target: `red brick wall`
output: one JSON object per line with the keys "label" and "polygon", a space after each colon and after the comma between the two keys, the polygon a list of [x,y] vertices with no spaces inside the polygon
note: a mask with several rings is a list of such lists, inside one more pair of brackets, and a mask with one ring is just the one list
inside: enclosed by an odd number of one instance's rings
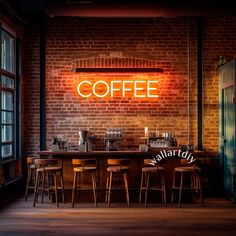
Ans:
{"label": "red brick wall", "polygon": [[[47,82],[46,86],[47,92],[47,139],[49,144],[53,135],[60,134],[63,138],[78,141],[77,131],[82,128],[87,128],[100,139],[104,136],[107,127],[120,127],[124,129],[124,147],[136,147],[142,142],[139,138],[144,135],[144,127],[148,126],[150,130],[158,130],[162,132],[171,132],[175,133],[180,143],[186,143],[188,130],[187,125],[187,105],[188,41],[188,21],[184,19],[158,19],[154,20],[120,19],[76,19],[72,18],[64,19],[57,18],[48,20],[47,29]],[[159,98],[155,99],[114,98],[106,99],[83,99],[78,96],[76,89],[78,82],[83,79],[127,79],[139,78],[139,75],[119,75],[79,74],[71,73],[72,62],[77,59],[103,56],[108,57],[113,51],[121,53],[123,57],[132,57],[156,60],[164,70],[163,74],[150,75],[149,79],[155,78],[159,80],[158,90]]]}
{"label": "red brick wall", "polygon": [[[197,146],[197,75],[196,20],[184,18],[168,19],[128,19],[64,18],[56,17],[48,19],[47,26],[46,58],[47,62],[46,68],[47,134],[47,147],[49,147],[53,135],[60,134],[63,138],[74,142],[78,142],[77,130],[87,128],[101,140],[108,127],[119,127],[124,128],[124,147],[132,148],[143,142],[138,138],[144,135],[144,127],[148,126],[150,130],[158,130],[162,132],[172,132],[176,134],[179,144],[188,143],[188,23],[190,23],[189,41],[190,103],[190,142]],[[86,78],[93,79],[131,79],[138,75],[77,74],[70,71],[74,60],[93,57],[109,57],[112,52],[118,52],[124,57],[144,58],[157,61],[164,70],[163,74],[150,75],[149,79],[155,78],[159,80],[158,90],[159,98],[155,99],[114,98],[98,99],[83,99],[78,96],[76,89],[79,81]],[[205,20],[204,47],[204,147],[213,150],[218,150],[218,113],[217,109],[218,95],[218,82],[216,66],[219,55],[234,56],[232,49],[235,45],[231,30],[231,37],[227,25],[235,24],[235,18],[222,18],[224,19],[210,18]],[[38,37],[34,35],[35,29],[30,29],[34,31],[27,30],[25,54],[29,56],[25,59],[26,76],[26,95],[30,100],[26,106],[29,114],[24,113],[28,134],[25,141],[27,151],[33,152],[39,148],[39,115],[34,111],[39,111],[39,69],[38,58]],[[219,38],[223,38],[226,33],[226,38],[230,36],[232,47],[226,43],[220,43]],[[27,114],[30,118],[28,121]]]}
{"label": "red brick wall", "polygon": [[206,148],[213,149],[218,149],[218,115],[219,117],[218,108],[218,97],[219,97],[217,64],[220,56],[225,56],[227,62],[232,60],[236,58],[236,39],[235,41],[236,33],[236,17],[214,17],[205,19],[204,25],[205,29],[204,38],[204,66],[203,70],[204,82],[204,144]]}
{"label": "red brick wall", "polygon": [[22,82],[22,127],[24,131],[22,139],[23,151],[24,156],[33,154],[39,149],[40,141],[40,84],[39,49],[39,27],[37,22],[25,25],[24,32],[24,38],[22,62],[23,79]]}

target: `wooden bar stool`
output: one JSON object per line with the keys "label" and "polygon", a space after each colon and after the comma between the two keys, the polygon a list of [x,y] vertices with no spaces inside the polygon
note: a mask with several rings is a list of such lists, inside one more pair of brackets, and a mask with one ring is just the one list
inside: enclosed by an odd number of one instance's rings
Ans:
{"label": "wooden bar stool", "polygon": [[36,174],[36,167],[34,162],[35,158],[33,157],[27,157],[27,175],[26,186],[25,197],[25,201],[27,201],[28,195],[29,190],[33,189],[34,191],[35,184],[36,180],[35,182]]}
{"label": "wooden bar stool", "polygon": [[[108,164],[107,171],[106,192],[106,197],[105,201],[107,204],[109,208],[110,206],[111,193],[112,189],[116,190],[120,190],[124,189],[126,193],[126,198],[128,207],[130,207],[129,196],[128,184],[127,177],[127,172],[129,169],[128,165],[130,161],[130,159],[107,159],[107,166]],[[113,174],[116,174],[123,176],[124,183],[124,187],[119,186],[113,187],[112,184],[113,178]]]}
{"label": "wooden bar stool", "polygon": [[[72,164],[77,166],[73,168],[74,172],[74,177],[72,195],[72,207],[74,207],[75,201],[75,194],[76,190],[93,190],[94,199],[95,207],[97,207],[97,187],[96,180],[97,164],[96,159],[72,159]],[[85,174],[86,173],[91,174],[92,182],[92,189],[91,186],[83,186],[82,180],[83,174]],[[77,184],[77,180],[79,176],[79,185]]]}
{"label": "wooden bar stool", "polygon": [[[166,194],[165,175],[165,171],[164,167],[160,166],[154,166],[150,164],[150,163],[152,159],[144,159],[144,165],[145,165],[142,169],[141,181],[139,199],[139,203],[141,203],[142,197],[142,192],[145,191],[145,206],[147,206],[147,202],[148,192],[150,190],[156,190],[161,192],[162,194],[162,201],[165,207],[166,205]],[[155,173],[156,179],[160,178],[160,186],[150,186],[150,181],[149,183],[150,178],[150,174],[151,175]]]}
{"label": "wooden bar stool", "polygon": [[[56,202],[57,207],[59,207],[58,194],[58,190],[61,190],[63,203],[65,203],[64,192],[63,171],[62,167],[58,166],[57,167],[58,161],[57,159],[35,159],[36,171],[36,181],[34,195],[34,199],[33,206],[35,207],[36,200],[38,199],[38,193],[41,192],[42,196],[41,200],[43,204],[44,191],[45,192],[49,193],[54,192],[55,196]],[[60,181],[60,186],[58,186],[58,182],[57,178],[59,177]],[[53,180],[50,179],[51,175],[53,178]],[[40,184],[41,182],[41,186],[40,188]]]}
{"label": "wooden bar stool", "polygon": [[[185,190],[190,190],[192,193],[192,198],[193,200],[197,193],[200,197],[201,202],[202,206],[204,206],[204,202],[202,190],[201,178],[200,174],[202,170],[198,167],[194,165],[195,166],[180,166],[175,168],[174,171],[173,181],[172,190],[171,202],[173,205],[174,197],[174,190],[179,190],[178,207],[182,206],[181,205],[182,197],[182,191]],[[177,177],[180,177],[179,185],[177,185]],[[186,162],[185,161],[184,159],[181,163],[182,163]]]}

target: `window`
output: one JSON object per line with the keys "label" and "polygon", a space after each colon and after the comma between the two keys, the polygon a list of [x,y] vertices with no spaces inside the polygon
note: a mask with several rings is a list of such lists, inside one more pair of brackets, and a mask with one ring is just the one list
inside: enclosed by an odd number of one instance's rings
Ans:
{"label": "window", "polygon": [[15,78],[15,40],[13,36],[1,28],[1,61],[0,84],[0,97],[1,101],[0,114],[1,127],[0,136],[0,161],[9,158],[13,158],[15,155]]}

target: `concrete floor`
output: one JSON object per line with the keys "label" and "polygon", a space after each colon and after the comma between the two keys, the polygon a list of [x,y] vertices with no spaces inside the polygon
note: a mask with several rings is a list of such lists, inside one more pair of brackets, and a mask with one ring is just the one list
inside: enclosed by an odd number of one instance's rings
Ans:
{"label": "concrete floor", "polygon": [[26,202],[21,198],[0,210],[0,236],[24,236],[61,235],[65,236],[70,235],[95,235],[99,236],[112,235],[149,235],[147,236],[158,235],[162,236],[171,235],[176,235],[187,236],[200,235],[227,236],[236,235],[236,204],[233,204],[224,199],[205,199],[206,207],[201,207],[199,203],[189,204],[184,204],[180,209],[175,206],[164,207],[160,204],[151,204],[146,208],[138,204],[132,204],[131,208],[127,208],[124,203],[112,203],[111,208],[107,208],[104,203],[100,203],[96,209],[93,203],[77,203],[73,209],[70,203],[65,204],[61,204],[59,208],[47,200],[44,204],[38,203],[34,209],[32,206],[32,197]]}

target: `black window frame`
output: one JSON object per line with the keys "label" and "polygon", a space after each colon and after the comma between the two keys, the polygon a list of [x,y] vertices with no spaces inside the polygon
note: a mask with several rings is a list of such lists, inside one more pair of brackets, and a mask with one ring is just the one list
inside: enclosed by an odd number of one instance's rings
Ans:
{"label": "black window frame", "polygon": [[[1,128],[0,133],[0,162],[11,159],[16,159],[16,113],[17,109],[16,104],[16,94],[17,90],[16,85],[16,78],[17,80],[16,73],[16,36],[3,27],[1,23],[0,24],[0,38],[1,42],[0,55],[0,123]],[[2,48],[3,36],[3,32],[8,35],[14,40],[14,44],[13,53],[14,53],[13,57],[13,68],[14,68],[13,72],[7,71],[8,70],[2,68]],[[2,128],[4,125],[8,125],[9,124],[4,124],[2,121],[2,113],[5,111],[14,113],[13,114],[13,123],[9,125],[12,126],[12,139],[13,140],[9,141],[2,142]],[[5,92],[3,91],[8,92],[13,94],[13,110],[4,110],[2,107],[2,92]],[[13,89],[8,87],[2,86],[3,75],[14,80],[14,87]],[[12,154],[8,156],[4,157],[2,155],[2,146],[6,145],[10,145],[8,144],[12,145]]]}

